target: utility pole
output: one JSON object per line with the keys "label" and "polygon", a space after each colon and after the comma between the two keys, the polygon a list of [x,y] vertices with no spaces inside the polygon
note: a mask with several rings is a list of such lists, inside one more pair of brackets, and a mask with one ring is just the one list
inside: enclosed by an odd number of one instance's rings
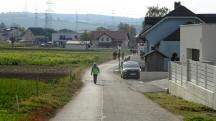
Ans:
{"label": "utility pole", "polygon": [[78,19],[78,12],[76,11],[75,21],[76,21],[75,30],[78,34],[79,29],[78,31],[79,24],[78,26],[79,23],[78,22],[79,17]]}
{"label": "utility pole", "polygon": [[36,7],[35,12],[35,27],[38,27],[38,12]]}
{"label": "utility pole", "polygon": [[121,48],[122,47],[118,46],[118,55],[119,67],[119,72],[121,69]]}
{"label": "utility pole", "polygon": [[46,3],[47,7],[45,14],[45,28],[52,28],[52,11],[53,13],[52,7],[53,3],[52,0],[48,0]]}
{"label": "utility pole", "polygon": [[111,12],[112,16],[112,23],[111,28],[114,29],[115,28],[114,15],[115,13],[113,9],[112,10],[112,14]]}

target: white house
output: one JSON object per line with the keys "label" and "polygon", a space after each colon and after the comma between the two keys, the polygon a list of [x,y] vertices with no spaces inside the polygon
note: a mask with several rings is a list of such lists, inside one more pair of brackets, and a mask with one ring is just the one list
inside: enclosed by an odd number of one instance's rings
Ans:
{"label": "white house", "polygon": [[180,39],[181,37],[180,52],[180,62],[171,62],[169,67],[169,92],[173,95],[184,98],[183,99],[203,104],[212,108],[216,110],[216,74],[216,46],[215,48],[216,42],[216,37],[215,39],[216,31],[216,24],[193,24],[181,26],[180,32],[181,32]]}
{"label": "white house", "polygon": [[146,43],[147,47],[146,49],[145,47],[145,53],[148,53],[152,51],[156,50],[162,53],[169,58],[165,60],[165,68],[167,68],[168,61],[171,60],[172,57],[176,52],[177,56],[176,60],[179,60],[180,56],[180,26],[183,25],[191,24],[206,23],[216,23],[216,15],[214,14],[196,14],[194,13],[184,6],[179,2],[175,2],[175,9],[163,17],[146,17],[145,19],[144,28],[142,33],[140,33],[139,37]]}
{"label": "white house", "polygon": [[216,53],[216,46],[215,48],[216,42],[216,37],[215,39],[216,31],[216,24],[195,24],[193,25],[181,26],[181,43],[180,50],[181,55],[180,59],[181,61],[185,61],[189,59],[196,61],[207,62],[211,62],[215,64],[216,64],[216,56],[215,51]]}
{"label": "white house", "polygon": [[122,48],[126,48],[128,47],[128,43],[129,39],[127,33],[128,32],[120,31],[108,31],[103,30],[101,31],[95,31],[91,32],[91,39],[92,47],[95,48],[116,48],[120,46]]}
{"label": "white house", "polygon": [[57,33],[53,33],[52,36],[52,41],[54,46],[57,47],[65,47],[68,40],[69,41],[76,41],[80,40],[80,38],[81,34],[79,33],[72,32],[66,31],[68,32],[61,31]]}

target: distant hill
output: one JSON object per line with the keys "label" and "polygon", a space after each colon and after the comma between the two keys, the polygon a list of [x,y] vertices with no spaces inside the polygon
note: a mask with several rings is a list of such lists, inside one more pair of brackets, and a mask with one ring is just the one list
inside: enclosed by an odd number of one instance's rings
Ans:
{"label": "distant hill", "polygon": [[[102,15],[88,14],[79,14],[76,16],[76,14],[52,14],[52,27],[55,29],[68,29],[75,30],[76,26],[76,19],[77,17],[77,27],[79,31],[88,30],[95,30],[96,28],[101,26],[106,28],[113,29],[117,29],[118,24],[121,22],[130,24],[135,26],[138,32],[141,30],[142,26],[143,18],[137,18],[139,19],[134,18],[130,18],[124,17],[114,16],[116,17]],[[8,13],[1,13],[0,16],[0,22],[3,22],[8,25],[11,25],[15,23],[22,26],[26,27],[33,27],[37,24],[35,24],[35,15],[34,13],[18,12],[12,12]],[[38,26],[40,27],[44,27],[45,23],[45,14],[43,13],[38,13]]]}

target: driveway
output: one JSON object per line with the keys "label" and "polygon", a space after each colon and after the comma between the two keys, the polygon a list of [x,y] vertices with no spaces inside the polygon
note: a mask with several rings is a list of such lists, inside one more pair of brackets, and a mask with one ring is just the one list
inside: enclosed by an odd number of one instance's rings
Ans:
{"label": "driveway", "polygon": [[131,89],[128,81],[121,79],[117,74],[112,73],[118,66],[117,61],[110,61],[110,62],[100,65],[101,73],[99,79],[98,85],[93,85],[89,70],[84,74],[83,79],[85,85],[78,95],[74,98],[61,110],[57,114],[55,118],[51,119],[51,121],[180,121],[177,117],[153,102],[147,98],[141,93],[138,92]]}

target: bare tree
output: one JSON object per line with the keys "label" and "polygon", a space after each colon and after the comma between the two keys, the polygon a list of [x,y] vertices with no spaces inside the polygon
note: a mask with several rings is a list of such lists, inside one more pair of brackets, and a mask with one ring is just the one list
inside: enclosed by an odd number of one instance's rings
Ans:
{"label": "bare tree", "polygon": [[166,7],[161,7],[161,8],[157,6],[152,6],[148,7],[148,12],[146,13],[146,17],[162,17],[166,15],[170,10]]}
{"label": "bare tree", "polygon": [[136,35],[136,28],[133,26],[125,23],[121,23],[118,25],[118,29],[121,31],[124,31],[128,33],[129,41],[129,48],[134,48],[136,45],[135,37]]}
{"label": "bare tree", "polygon": [[80,37],[82,41],[89,41],[90,39],[90,34],[89,31],[88,33],[86,29],[81,35],[81,37]]}

